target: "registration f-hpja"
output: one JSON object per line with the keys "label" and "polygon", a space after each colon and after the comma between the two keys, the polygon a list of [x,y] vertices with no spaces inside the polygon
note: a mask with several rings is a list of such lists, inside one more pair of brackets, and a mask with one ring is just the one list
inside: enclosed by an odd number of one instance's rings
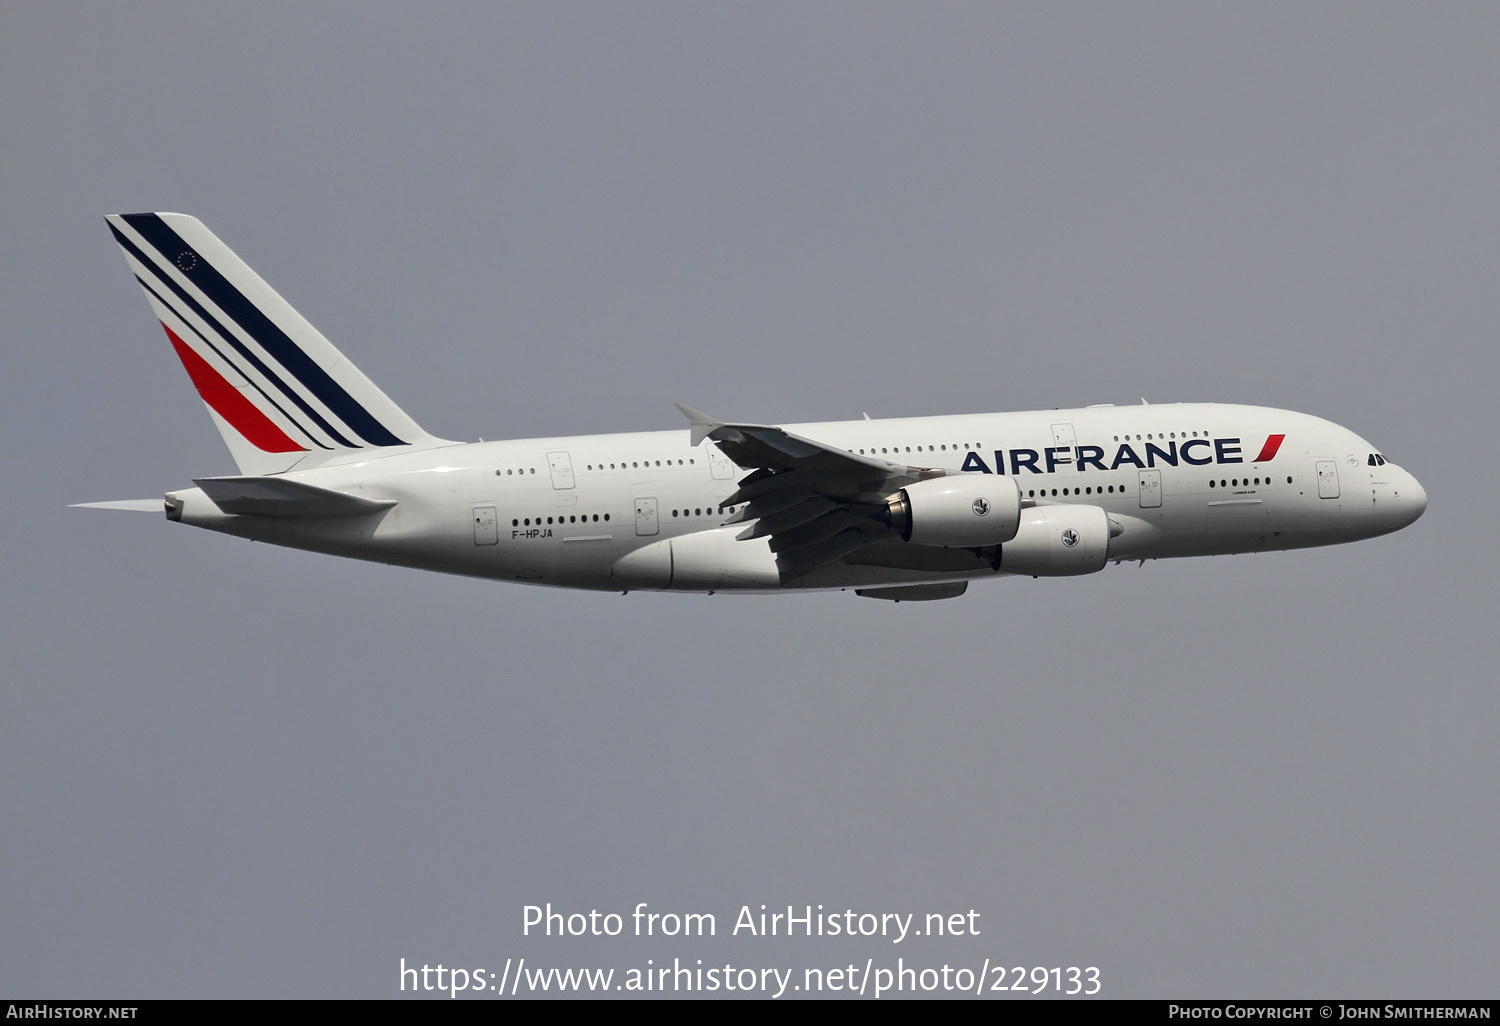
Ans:
{"label": "registration f-hpja", "polygon": [[[766,592],[850,588],[867,597],[910,600],[956,597],[976,578],[1066,576],[1099,572],[1108,562],[1289,549],[1355,541],[1395,531],[1420,518],[1428,500],[1417,480],[1352,431],[1313,416],[1266,408],[1215,404],[1149,405],[774,426],[725,423],[683,406],[687,429],[460,444],[428,435],[198,220],[183,214],[109,215],[108,225],[242,473],[202,479],[164,496],[168,520],[279,545],[456,574],[601,591]],[[91,506],[161,509],[161,502],[128,500]]]}

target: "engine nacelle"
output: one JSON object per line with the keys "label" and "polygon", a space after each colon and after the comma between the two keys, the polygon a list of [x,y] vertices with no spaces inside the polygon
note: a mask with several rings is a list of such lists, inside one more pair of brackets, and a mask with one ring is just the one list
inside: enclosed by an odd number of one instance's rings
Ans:
{"label": "engine nacelle", "polygon": [[1110,539],[1120,534],[1122,529],[1111,521],[1102,507],[1079,505],[1050,505],[1032,507],[1022,511],[1021,521],[1014,538],[1001,546],[999,570],[1004,573],[1037,576],[1062,576],[1088,574],[1102,570],[1107,560]]}
{"label": "engine nacelle", "polygon": [[1004,543],[1015,537],[1021,518],[1021,493],[1015,481],[1008,476],[968,473],[919,481],[903,489],[888,504],[891,526],[899,531],[903,539],[917,545],[949,547],[978,547]]}

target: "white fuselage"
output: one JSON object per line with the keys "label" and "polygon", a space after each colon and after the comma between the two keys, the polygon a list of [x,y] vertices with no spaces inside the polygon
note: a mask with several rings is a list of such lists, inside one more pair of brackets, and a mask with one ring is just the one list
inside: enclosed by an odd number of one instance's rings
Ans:
{"label": "white fuselage", "polygon": [[[257,540],[375,561],[482,577],[597,590],[771,591],[929,584],[1006,574],[1003,558],[916,570],[843,559],[782,586],[767,539],[735,540],[744,525],[723,526],[731,511],[718,508],[746,474],[707,441],[696,447],[682,430],[485,442],[388,455],[354,456],[312,469],[287,471],[285,478],[395,504],[367,516],[329,520],[226,516],[197,488],[172,493],[182,522]],[[1398,530],[1422,515],[1427,497],[1411,474],[1376,456],[1378,449],[1346,429],[1315,417],[1269,408],[1211,404],[1174,404],[787,425],[790,432],[842,450],[951,474],[995,473],[1011,475],[1027,503],[1099,506],[1122,531],[1109,541],[1108,558],[1138,560],[1298,548],[1353,541]],[[1258,461],[1279,434],[1274,454]]]}

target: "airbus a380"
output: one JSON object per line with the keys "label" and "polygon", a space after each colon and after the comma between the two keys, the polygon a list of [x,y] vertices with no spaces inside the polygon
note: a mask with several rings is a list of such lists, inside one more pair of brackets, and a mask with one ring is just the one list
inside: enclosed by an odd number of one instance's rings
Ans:
{"label": "airbus a380", "polygon": [[[196,218],[172,213],[108,215],[108,226],[237,464],[240,475],[204,478],[164,496],[166,519],[248,539],[384,563],[494,579],[601,591],[762,592],[838,590],[898,601],[958,597],[972,580],[1002,576],[1049,577],[1096,573],[1112,562],[1291,549],[1366,539],[1405,527],[1422,515],[1428,499],[1418,482],[1358,435],[1323,419],[1276,409],[1220,404],[1167,404],[784,425],[726,423],[684,406],[685,429],[458,444],[426,433]],[[157,499],[83,505],[160,510]]]}

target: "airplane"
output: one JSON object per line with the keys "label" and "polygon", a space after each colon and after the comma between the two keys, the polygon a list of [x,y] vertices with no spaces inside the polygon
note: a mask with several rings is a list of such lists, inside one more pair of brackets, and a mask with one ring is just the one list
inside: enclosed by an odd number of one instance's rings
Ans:
{"label": "airplane", "polygon": [[1215,404],[1096,405],[1078,409],[776,425],[724,422],[683,405],[687,427],[665,431],[460,443],[429,435],[196,218],[174,212],[107,215],[107,225],[236,463],[239,475],[200,478],[162,499],[78,504],[99,508],[164,510],[169,521],[292,548],[481,578],[608,592],[771,593],[841,590],[894,602],[954,598],[979,578],[1083,576],[1126,561],[1284,550],[1356,541],[1400,530],[1423,515],[1428,498],[1417,480],[1352,431],[1317,417],[1277,409]]}

